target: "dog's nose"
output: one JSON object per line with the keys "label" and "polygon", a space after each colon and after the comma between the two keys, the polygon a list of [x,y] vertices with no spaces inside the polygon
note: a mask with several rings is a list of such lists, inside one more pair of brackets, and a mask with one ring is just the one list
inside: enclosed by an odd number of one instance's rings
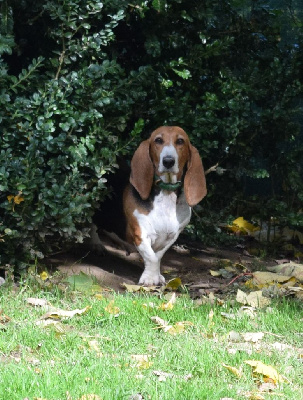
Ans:
{"label": "dog's nose", "polygon": [[173,167],[175,163],[175,158],[171,156],[167,156],[163,158],[163,164],[165,168],[169,169]]}

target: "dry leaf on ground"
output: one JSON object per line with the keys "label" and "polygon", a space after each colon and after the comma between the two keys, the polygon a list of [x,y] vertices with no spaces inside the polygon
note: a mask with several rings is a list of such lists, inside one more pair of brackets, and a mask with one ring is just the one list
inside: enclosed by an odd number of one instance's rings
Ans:
{"label": "dry leaf on ground", "polygon": [[151,362],[150,359],[150,355],[145,354],[143,355],[131,355],[131,358],[133,362],[131,367],[135,367],[139,369],[146,369],[150,368],[153,364],[152,360]]}
{"label": "dry leaf on ground", "polygon": [[49,319],[53,319],[57,320],[71,318],[75,316],[76,315],[82,315],[88,311],[90,308],[91,310],[91,306],[86,306],[85,308],[81,309],[77,309],[69,311],[68,310],[56,309],[48,312],[41,317],[40,320]]}
{"label": "dry leaf on ground", "polygon": [[107,311],[110,314],[115,315],[113,316],[118,317],[120,313],[120,311],[119,307],[115,306],[114,301],[115,300],[111,300],[108,305],[104,308],[106,312]]}
{"label": "dry leaf on ground", "polygon": [[38,298],[27,298],[26,301],[29,305],[43,307],[43,306],[47,306],[49,304],[47,300],[46,299]]}
{"label": "dry leaf on ground", "polygon": [[177,278],[172,279],[166,283],[168,284],[165,285],[165,289],[170,289],[174,291],[176,291],[182,284],[181,279],[177,277]]}
{"label": "dry leaf on ground", "polygon": [[251,281],[256,287],[261,288],[268,285],[272,284],[279,283],[287,282],[290,278],[290,276],[284,275],[280,275],[276,273],[264,271],[257,271],[252,274],[253,277]]}
{"label": "dry leaf on ground", "polygon": [[88,346],[91,351],[95,352],[95,353],[98,357],[102,357],[103,355],[100,349],[100,347],[98,341],[94,339],[95,340],[88,340],[87,342]]}
{"label": "dry leaf on ground", "polygon": [[176,335],[185,331],[186,326],[193,326],[193,322],[187,321],[178,322],[173,325],[171,325],[166,321],[157,316],[153,316],[152,318],[151,316],[151,320],[158,325],[157,328],[153,328],[156,329],[162,329],[163,331],[168,333],[172,335]]}
{"label": "dry leaf on ground", "polygon": [[288,380],[278,373],[276,369],[273,367],[269,365],[267,365],[260,361],[254,360],[246,360],[245,363],[252,366],[253,368],[253,373],[262,375],[266,379],[270,379],[275,383],[288,382]]}
{"label": "dry leaf on ground", "polygon": [[294,277],[300,281],[303,282],[303,264],[296,263],[292,262],[288,263],[280,264],[276,266],[268,267],[267,269],[273,272],[279,273],[290,277]]}
{"label": "dry leaf on ground", "polygon": [[176,295],[177,294],[173,293],[170,300],[166,303],[161,304],[158,308],[162,310],[169,311],[167,310],[172,310],[176,301]]}
{"label": "dry leaf on ground", "polygon": [[238,290],[236,300],[238,300],[236,301],[245,305],[247,304],[250,306],[257,308],[262,308],[270,304],[270,299],[263,296],[262,291],[257,291],[251,292],[247,294],[239,289]]}
{"label": "dry leaf on ground", "polygon": [[2,310],[0,310],[0,323],[3,324],[7,323],[11,321],[11,318],[4,314],[2,314]]}
{"label": "dry leaf on ground", "polygon": [[223,363],[222,362],[222,366],[227,369],[233,374],[237,377],[240,378],[241,378],[242,374],[242,371],[240,369],[227,365]]}
{"label": "dry leaf on ground", "polygon": [[251,342],[255,343],[262,339],[264,337],[264,333],[262,332],[246,332],[241,334],[245,342]]}
{"label": "dry leaf on ground", "polygon": [[192,374],[188,374],[183,376],[179,375],[176,375],[172,373],[169,373],[161,371],[156,370],[152,373],[157,376],[158,376],[160,382],[161,381],[166,381],[167,378],[171,379],[174,378],[178,379],[182,379],[186,381],[187,381],[193,377]]}

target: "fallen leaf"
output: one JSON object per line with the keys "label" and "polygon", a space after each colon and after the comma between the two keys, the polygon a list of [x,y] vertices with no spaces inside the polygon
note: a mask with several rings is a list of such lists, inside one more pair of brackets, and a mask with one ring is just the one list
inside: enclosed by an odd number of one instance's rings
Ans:
{"label": "fallen leaf", "polygon": [[279,374],[275,368],[269,365],[267,365],[260,361],[252,360],[246,360],[245,363],[252,366],[253,368],[253,373],[263,375],[264,378],[270,378],[274,383],[287,382],[287,380]]}
{"label": "fallen leaf", "polygon": [[113,300],[103,309],[109,313],[115,316],[115,317],[119,316],[120,312],[120,311],[119,307],[115,306],[114,304],[114,300]]}
{"label": "fallen leaf", "polygon": [[151,317],[151,320],[158,325],[156,329],[162,329],[163,331],[172,335],[176,335],[183,332],[184,331],[186,326],[192,326],[194,325],[190,321],[186,321],[178,322],[173,325],[171,325],[166,321],[157,316],[153,316],[155,317]]}
{"label": "fallen leaf", "polygon": [[221,314],[224,318],[229,319],[236,320],[236,315],[232,313],[229,313],[221,312]]}
{"label": "fallen leaf", "polygon": [[44,271],[40,274],[40,278],[44,281],[48,279],[49,278],[49,274],[45,271]]}
{"label": "fallen leaf", "polygon": [[80,396],[82,397],[78,399],[80,400],[101,400],[103,399],[99,396],[94,394],[86,394],[82,396]]}
{"label": "fallen leaf", "polygon": [[215,277],[221,276],[221,272],[220,271],[210,270],[209,269],[210,274]]}
{"label": "fallen leaf", "polygon": [[131,355],[131,359],[133,360],[133,367],[135,367],[139,369],[146,369],[150,368],[153,364],[153,363],[154,362],[150,361],[150,355],[146,355],[146,354],[144,355]]}
{"label": "fallen leaf", "polygon": [[165,289],[170,289],[174,291],[176,291],[181,285],[182,287],[182,284],[181,279],[177,277],[178,278],[175,278],[167,282],[166,286],[165,284]]}
{"label": "fallen leaf", "polygon": [[97,340],[91,340],[87,341],[87,342],[89,349],[93,351],[98,357],[102,357],[103,355],[100,349],[100,348],[99,344]]}
{"label": "fallen leaf", "polygon": [[64,335],[68,332],[72,331],[74,327],[64,324],[63,325],[60,321],[51,319],[46,319],[48,320],[42,320],[36,321],[35,325],[48,329],[53,329],[57,335],[58,333],[59,337],[60,335]]}
{"label": "fallen leaf", "polygon": [[247,342],[251,342],[255,343],[262,339],[264,337],[264,333],[262,332],[255,332],[257,333],[249,332],[245,332],[247,333],[242,333],[243,339]]}
{"label": "fallen leaf", "polygon": [[292,276],[299,280],[301,282],[303,282],[303,264],[296,263],[292,262],[288,263],[286,263],[275,266],[270,267],[266,268],[271,271],[283,274],[283,275]]}
{"label": "fallen leaf", "polygon": [[142,286],[140,285],[128,284],[124,282],[121,285],[121,287],[125,288],[128,291],[126,292],[134,293],[132,292],[137,292],[141,290],[142,290]]}
{"label": "fallen leaf", "polygon": [[253,278],[252,279],[252,283],[256,286],[260,288],[265,287],[263,286],[276,283],[280,283],[288,281],[290,277],[286,275],[280,275],[276,273],[264,271],[257,271],[252,274]]}
{"label": "fallen leaf", "polygon": [[144,398],[140,393],[136,393],[138,394],[131,395],[128,400],[144,400]]}
{"label": "fallen leaf", "polygon": [[4,314],[2,314],[2,310],[0,310],[0,323],[3,324],[7,323],[11,321],[11,318]]}
{"label": "fallen leaf", "polygon": [[250,234],[253,232],[259,231],[261,227],[255,226],[247,221],[242,217],[239,217],[232,222],[232,225],[228,225],[227,228],[232,231],[236,233]]}
{"label": "fallen leaf", "polygon": [[254,307],[246,306],[242,306],[238,311],[238,315],[241,316],[247,316],[252,319],[254,319],[256,316],[255,308]]}
{"label": "fallen leaf", "polygon": [[46,299],[36,298],[27,298],[26,301],[29,305],[43,307],[43,306],[47,306],[48,305],[48,301]]}
{"label": "fallen leaf", "polygon": [[58,309],[50,311],[43,315],[40,319],[40,320],[47,319],[53,319],[58,320],[62,319],[71,318],[75,316],[76,315],[82,315],[88,311],[90,308],[91,310],[91,306],[86,306],[85,308],[81,309],[77,309],[69,311],[67,310]]}
{"label": "fallen leaf", "polygon": [[171,379],[173,378],[182,379],[186,381],[187,381],[193,377],[192,374],[188,374],[183,376],[172,374],[174,373],[169,373],[161,371],[156,370],[152,373],[157,376],[158,376],[160,382],[161,381],[166,381],[167,378]]}
{"label": "fallen leaf", "polygon": [[229,340],[233,342],[240,342],[242,341],[242,337],[239,333],[235,331],[231,331],[231,333],[230,331],[227,337],[228,339]]}
{"label": "fallen leaf", "polygon": [[176,295],[174,292],[170,300],[166,303],[161,304],[159,307],[159,309],[167,311],[168,310],[172,310],[176,301]]}
{"label": "fallen leaf", "polygon": [[248,295],[239,289],[238,290],[236,299],[238,303],[247,304],[253,307],[258,308],[262,308],[270,304],[270,299],[267,298],[263,296],[262,291],[258,291],[250,292]]}
{"label": "fallen leaf", "polygon": [[242,371],[234,367],[227,365],[223,363],[222,362],[222,366],[227,369],[236,376],[236,377],[241,378],[242,374]]}
{"label": "fallen leaf", "polygon": [[276,385],[274,383],[270,382],[265,382],[261,383],[258,387],[258,390],[262,392],[271,392],[276,389]]}

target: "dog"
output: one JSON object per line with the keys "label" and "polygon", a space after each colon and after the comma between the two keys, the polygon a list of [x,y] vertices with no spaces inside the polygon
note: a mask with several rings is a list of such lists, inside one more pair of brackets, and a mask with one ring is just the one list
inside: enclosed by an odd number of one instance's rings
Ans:
{"label": "dog", "polygon": [[126,240],[130,243],[134,244],[144,261],[144,270],[138,284],[147,286],[164,284],[165,280],[160,271],[160,263],[163,256],[168,249],[177,239],[180,233],[190,221],[191,215],[191,208],[200,202],[207,193],[205,175],[202,162],[197,149],[191,144],[188,136],[182,128],[175,126],[162,126],[152,132],[150,138],[142,142],[135,152],[131,161],[131,170],[129,182],[123,193],[123,207],[126,224]]}

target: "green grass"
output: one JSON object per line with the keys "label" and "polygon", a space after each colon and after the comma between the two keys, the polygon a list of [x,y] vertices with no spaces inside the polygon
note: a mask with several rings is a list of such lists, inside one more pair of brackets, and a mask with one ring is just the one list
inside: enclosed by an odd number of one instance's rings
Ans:
{"label": "green grass", "polygon": [[[247,360],[259,360],[276,368],[279,373],[287,377],[289,382],[278,385],[273,394],[261,393],[265,399],[280,399],[297,400],[303,398],[303,388],[302,359],[297,348],[302,347],[303,334],[302,304],[289,300],[280,300],[271,306],[272,311],[258,310],[255,319],[244,318],[228,319],[221,316],[221,312],[236,313],[239,307],[230,305],[218,306],[204,305],[196,306],[192,300],[186,296],[178,297],[173,309],[168,311],[142,306],[152,301],[157,306],[166,301],[155,296],[121,295],[99,299],[94,296],[76,292],[42,291],[33,293],[27,285],[20,289],[0,288],[1,318],[3,322],[0,326],[0,400],[35,399],[64,400],[90,399],[87,394],[96,394],[95,399],[111,400],[128,399],[139,393],[146,399],[157,400],[215,400],[227,397],[235,399],[245,399],[245,392],[256,393],[258,386],[258,377],[253,376],[251,367],[243,362]],[[47,299],[53,306],[67,310],[81,309],[87,306],[92,306],[88,312],[63,321],[64,332],[58,332],[53,328],[37,327],[36,322],[44,313],[43,308],[27,305],[26,299],[33,296]],[[180,321],[190,321],[194,325],[186,327],[185,331],[174,336],[156,328],[150,317],[156,315],[173,324]],[[227,335],[232,331],[240,332],[267,332],[258,345],[230,342]],[[242,369],[243,375],[239,379],[224,367],[222,363]],[[133,360],[132,355],[149,355],[149,362],[140,366]],[[113,300],[121,313],[116,317],[104,309]],[[290,345],[290,349],[280,350],[273,347],[274,341]],[[162,371],[173,375],[161,381],[154,371]],[[213,320],[208,319],[211,309],[214,313]],[[185,379],[188,374],[192,375],[190,380]],[[5,323],[5,315],[11,320]]]}

